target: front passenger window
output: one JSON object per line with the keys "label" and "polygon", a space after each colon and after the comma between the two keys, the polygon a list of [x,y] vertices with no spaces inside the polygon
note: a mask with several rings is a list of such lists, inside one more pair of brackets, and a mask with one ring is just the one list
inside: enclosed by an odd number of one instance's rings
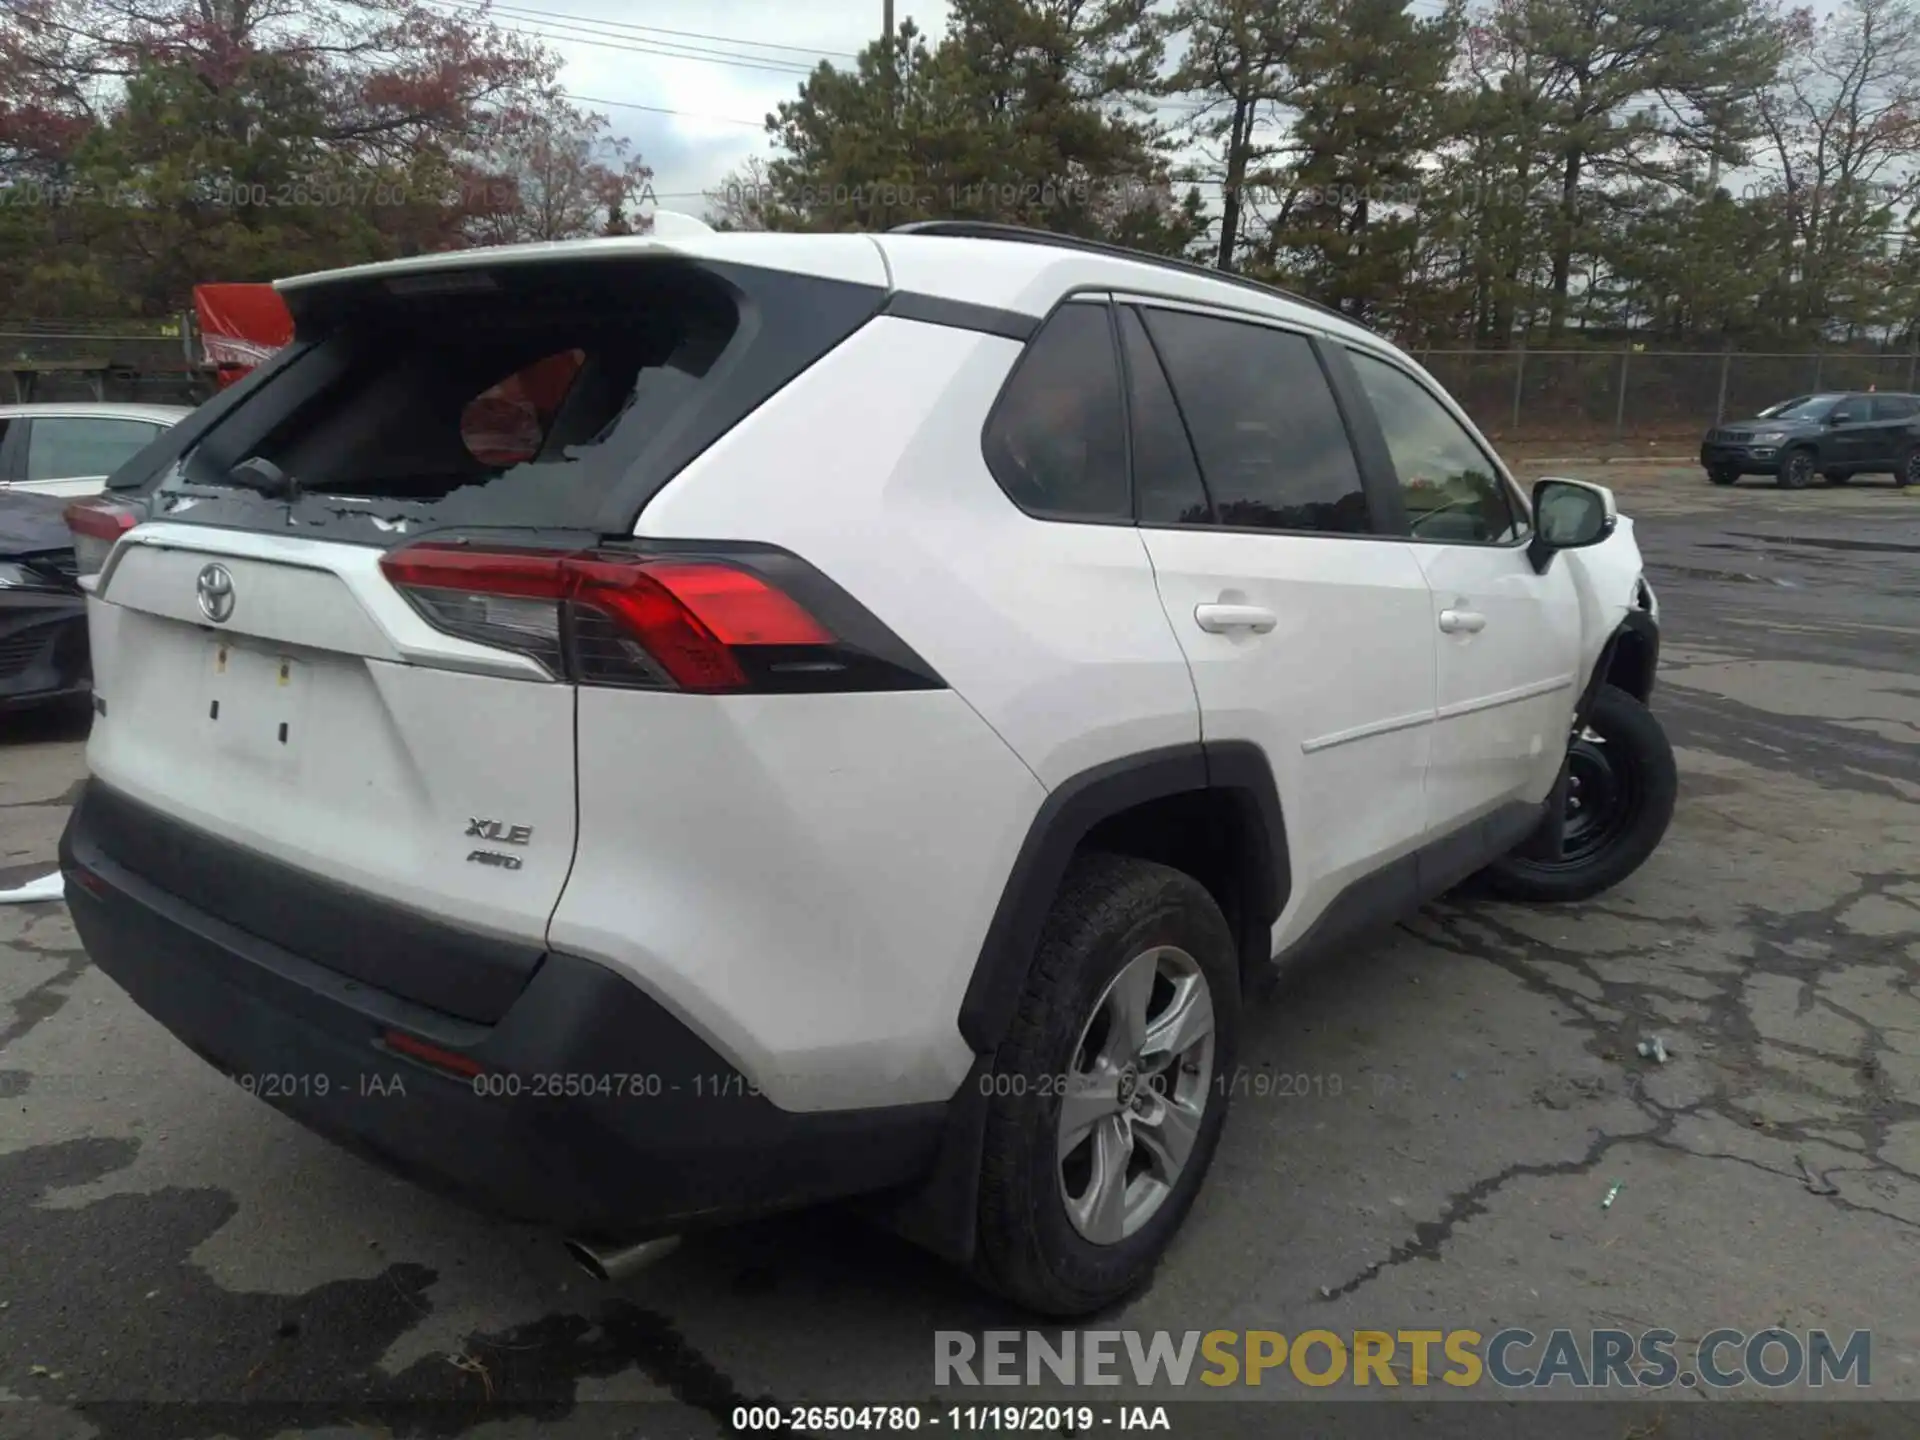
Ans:
{"label": "front passenger window", "polygon": [[1484,544],[1510,543],[1525,533],[1508,488],[1485,452],[1436,398],[1406,372],[1361,351],[1349,352],[1384,435],[1397,475],[1413,538],[1442,542]]}

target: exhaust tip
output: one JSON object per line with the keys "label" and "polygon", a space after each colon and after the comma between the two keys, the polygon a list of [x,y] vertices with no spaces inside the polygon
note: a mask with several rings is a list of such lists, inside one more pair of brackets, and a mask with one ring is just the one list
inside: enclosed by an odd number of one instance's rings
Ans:
{"label": "exhaust tip", "polygon": [[567,1254],[589,1275],[598,1281],[614,1283],[629,1277],[672,1252],[680,1242],[679,1235],[669,1235],[647,1240],[621,1249],[605,1249],[575,1238],[566,1238],[563,1243]]}

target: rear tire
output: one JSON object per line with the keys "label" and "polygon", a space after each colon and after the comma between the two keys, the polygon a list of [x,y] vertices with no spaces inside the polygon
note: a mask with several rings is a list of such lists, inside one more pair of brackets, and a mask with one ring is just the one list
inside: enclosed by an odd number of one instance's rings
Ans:
{"label": "rear tire", "polygon": [[1920,446],[1910,446],[1905,450],[1897,464],[1893,478],[1895,488],[1903,489],[1916,484],[1920,484]]}
{"label": "rear tire", "polygon": [[1575,739],[1568,758],[1572,773],[1563,858],[1552,862],[1510,854],[1484,872],[1488,887],[1501,898],[1534,903],[1566,903],[1587,900],[1609,890],[1635,873],[1659,846],[1671,821],[1677,792],[1677,771],[1671,746],[1659,722],[1644,705],[1622,689],[1602,685],[1581,736]]}
{"label": "rear tire", "polygon": [[1050,912],[1018,1011],[983,1083],[990,1085],[979,1193],[979,1279],[1029,1310],[1060,1317],[1083,1316],[1117,1302],[1145,1283],[1191,1207],[1217,1146],[1231,1091],[1240,997],[1236,951],[1228,925],[1206,888],[1180,871],[1129,857],[1093,853],[1075,861]]}
{"label": "rear tire", "polygon": [[1740,473],[1737,469],[1724,465],[1710,468],[1707,473],[1710,483],[1716,486],[1733,486],[1740,477]]}
{"label": "rear tire", "polygon": [[1812,451],[1804,448],[1791,451],[1781,459],[1778,481],[1779,488],[1794,490],[1804,489],[1810,485],[1815,473],[1814,457]]}

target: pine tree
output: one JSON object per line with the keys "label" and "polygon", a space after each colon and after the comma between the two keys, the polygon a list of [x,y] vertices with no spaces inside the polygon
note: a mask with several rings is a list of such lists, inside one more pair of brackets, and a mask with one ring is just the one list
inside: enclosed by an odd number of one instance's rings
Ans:
{"label": "pine tree", "polygon": [[1328,0],[1315,15],[1294,61],[1298,75],[1293,136],[1297,157],[1286,171],[1287,204],[1262,246],[1261,266],[1292,278],[1324,301],[1362,320],[1405,319],[1406,286],[1419,243],[1429,156],[1454,113],[1444,86],[1459,42],[1460,14],[1456,7],[1431,20],[1414,17],[1404,0]]}

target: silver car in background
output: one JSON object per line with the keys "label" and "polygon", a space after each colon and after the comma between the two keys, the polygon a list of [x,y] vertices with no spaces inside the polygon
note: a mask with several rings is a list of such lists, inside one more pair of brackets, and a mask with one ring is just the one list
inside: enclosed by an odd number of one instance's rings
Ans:
{"label": "silver car in background", "polygon": [[190,413],[186,406],[78,401],[34,403],[0,406],[0,491],[16,491],[72,498],[99,494],[112,471]]}

